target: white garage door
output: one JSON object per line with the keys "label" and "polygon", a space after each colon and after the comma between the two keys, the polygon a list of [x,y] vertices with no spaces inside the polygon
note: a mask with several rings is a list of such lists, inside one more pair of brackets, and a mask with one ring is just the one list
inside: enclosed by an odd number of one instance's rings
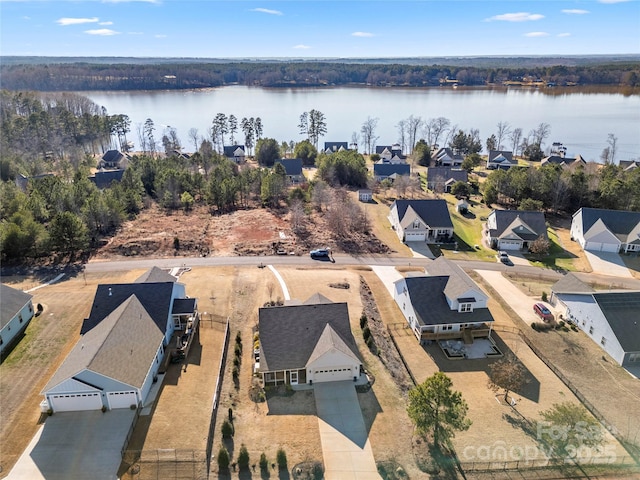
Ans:
{"label": "white garage door", "polygon": [[323,368],[313,371],[313,378],[314,382],[323,382],[334,381],[351,380],[353,375],[351,368],[347,367]]}
{"label": "white garage door", "polygon": [[521,243],[517,241],[503,240],[501,240],[499,244],[499,249],[504,250],[516,250],[520,249]]}
{"label": "white garage door", "polygon": [[617,244],[615,244],[603,243],[602,246],[601,251],[608,252],[617,253],[619,250],[619,248]]}
{"label": "white garage door", "polygon": [[137,405],[137,399],[135,391],[129,391],[125,392],[109,392],[107,396],[110,409],[126,408],[130,408],[131,405]]}
{"label": "white garage door", "polygon": [[405,241],[409,242],[410,241],[425,241],[425,234],[423,233],[406,233],[405,236]]}
{"label": "white garage door", "polygon": [[51,406],[54,412],[74,411],[93,410],[101,409],[103,404],[99,393],[84,393],[82,394],[70,394],[50,395],[49,398]]}
{"label": "white garage door", "polygon": [[616,244],[612,244],[599,242],[588,242],[585,249],[591,251],[595,251],[612,252],[614,253],[618,252],[619,248]]}

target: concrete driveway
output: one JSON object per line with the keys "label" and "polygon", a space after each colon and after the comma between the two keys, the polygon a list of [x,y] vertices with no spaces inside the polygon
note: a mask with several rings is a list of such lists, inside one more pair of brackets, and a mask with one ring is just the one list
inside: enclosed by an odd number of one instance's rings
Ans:
{"label": "concrete driveway", "polygon": [[552,306],[533,297],[530,297],[525,294],[504,277],[500,271],[476,270],[502,297],[511,308],[528,324],[535,322],[540,322],[541,320],[533,311],[533,303],[542,303],[548,307],[557,317],[557,313]]}
{"label": "concrete driveway", "polygon": [[317,383],[313,385],[325,470],[324,479],[329,480],[377,480],[381,478],[378,472],[357,396],[354,383],[350,381]]}
{"label": "concrete driveway", "polygon": [[592,268],[594,273],[625,278],[633,278],[632,274],[628,270],[619,254],[606,252],[592,252],[584,250],[584,252]]}
{"label": "concrete driveway", "polygon": [[382,282],[390,294],[392,299],[394,298],[394,282],[405,277],[393,266],[380,266],[372,265],[371,268],[376,274]]}
{"label": "concrete driveway", "polygon": [[121,462],[121,449],[134,418],[135,412],[129,409],[118,409],[103,413],[99,411],[65,412],[57,413],[47,418],[44,425],[40,428],[7,477],[8,480],[56,480],[81,479],[117,479],[117,472]]}
{"label": "concrete driveway", "polygon": [[415,241],[416,242],[410,241],[405,243],[411,251],[414,258],[422,258],[435,259],[435,257],[428,246],[425,242]]}

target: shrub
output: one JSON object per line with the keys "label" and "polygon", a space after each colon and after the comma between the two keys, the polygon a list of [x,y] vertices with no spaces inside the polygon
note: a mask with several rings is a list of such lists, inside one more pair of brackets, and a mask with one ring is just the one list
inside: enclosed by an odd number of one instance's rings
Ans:
{"label": "shrub", "polygon": [[366,326],[368,321],[367,317],[365,313],[362,313],[361,317],[360,318],[360,328],[362,329]]}
{"label": "shrub", "polygon": [[242,338],[241,333],[239,330],[236,335],[235,340],[236,344],[242,345]]}
{"label": "shrub", "polygon": [[229,422],[233,422],[233,411],[231,407],[229,407],[228,410],[228,420]]}
{"label": "shrub", "polygon": [[547,294],[546,291],[543,291],[541,297],[542,301],[547,302],[548,300]]}
{"label": "shrub", "polygon": [[279,448],[277,452],[276,459],[277,464],[280,470],[285,470],[287,469],[287,461],[286,452],[281,448]]}
{"label": "shrub", "polygon": [[234,354],[236,357],[240,357],[242,353],[242,348],[241,344],[236,344],[234,348]]}
{"label": "shrub", "polygon": [[225,419],[222,425],[221,430],[223,438],[231,438],[234,434],[234,428],[232,424],[231,424],[229,420]]}
{"label": "shrub", "polygon": [[264,471],[268,469],[268,461],[266,456],[264,452],[263,452],[260,457],[259,464],[261,471]]}
{"label": "shrub", "polygon": [[178,237],[176,235],[173,240],[173,246],[175,250],[179,250],[180,248],[180,241]]}
{"label": "shrub", "polygon": [[234,367],[239,367],[240,365],[240,357],[236,356],[235,356],[233,360],[233,363]]}
{"label": "shrub", "polygon": [[248,451],[245,445],[243,443],[240,448],[237,460],[237,463],[240,470],[248,469],[249,465],[249,461],[250,459]]}
{"label": "shrub", "polygon": [[232,370],[232,376],[234,381],[237,381],[239,378],[239,368],[235,366],[234,366]]}
{"label": "shrub", "polygon": [[363,337],[366,343],[371,338],[371,334],[370,330],[368,326],[365,326],[362,331],[363,333]]}
{"label": "shrub", "polygon": [[218,451],[217,461],[219,469],[224,470],[228,469],[230,461],[229,453],[228,453],[227,449],[223,446],[221,446],[219,452]]}
{"label": "shrub", "polygon": [[259,332],[255,332],[253,336],[253,338],[254,342],[259,340]]}

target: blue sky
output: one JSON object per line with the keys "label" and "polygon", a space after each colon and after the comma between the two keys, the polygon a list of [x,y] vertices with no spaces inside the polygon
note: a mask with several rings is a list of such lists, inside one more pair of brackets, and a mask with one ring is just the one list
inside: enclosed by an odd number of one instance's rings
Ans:
{"label": "blue sky", "polygon": [[568,55],[640,53],[640,0],[540,0],[536,1],[444,0],[405,1],[385,0],[338,1],[296,0],[285,1],[131,0],[0,0],[0,54],[5,55],[180,57],[386,57],[506,55]]}

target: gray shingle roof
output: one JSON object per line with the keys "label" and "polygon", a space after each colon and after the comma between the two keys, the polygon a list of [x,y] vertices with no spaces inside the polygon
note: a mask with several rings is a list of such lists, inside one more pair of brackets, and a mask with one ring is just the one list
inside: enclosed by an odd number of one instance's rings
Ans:
{"label": "gray shingle roof", "polygon": [[543,212],[531,211],[503,210],[493,210],[490,215],[495,215],[496,225],[496,229],[490,229],[490,236],[494,238],[499,238],[506,234],[512,234],[520,238],[525,241],[532,241],[543,235],[546,239],[546,221]]}
{"label": "gray shingle roof", "polygon": [[244,152],[245,148],[244,145],[234,145],[230,146],[224,146],[223,148],[223,152],[224,156],[229,158],[233,158],[236,150],[239,148]]}
{"label": "gray shingle roof", "polygon": [[82,336],[42,391],[47,391],[86,369],[140,389],[165,335],[154,326],[153,321],[138,299],[133,294],[93,329]]}
{"label": "gray shingle roof", "polygon": [[579,279],[572,273],[568,273],[559,280],[552,286],[552,292],[557,294],[568,293],[591,293],[595,291],[594,289]]}
{"label": "gray shingle roof", "polygon": [[275,161],[274,166],[278,163],[282,164],[285,169],[287,175],[296,176],[302,175],[303,167],[303,163],[302,159],[280,159]]}
{"label": "gray shingle roof", "polygon": [[625,352],[640,352],[640,317],[638,313],[640,310],[640,292],[621,292],[619,293],[595,293],[593,296],[606,318],[618,340]]}
{"label": "gray shingle roof", "polygon": [[468,171],[446,166],[441,166],[439,167],[429,167],[427,170],[427,181],[430,185],[435,182],[443,183],[451,178],[455,181],[461,181],[466,183],[468,180]]}
{"label": "gray shingle roof", "polygon": [[332,329],[359,359],[358,352],[350,327],[348,308],[346,303],[320,304],[259,308],[260,358],[260,371],[272,371],[304,368],[317,345],[327,325],[330,325]]}
{"label": "gray shingle roof", "polygon": [[511,151],[503,151],[493,150],[489,152],[488,159],[489,162],[493,162],[497,161],[496,158],[501,156],[504,158],[503,162],[506,161],[510,163],[514,163],[517,164],[517,160],[515,163],[513,160],[513,152]]}
{"label": "gray shingle roof", "polygon": [[396,200],[391,208],[395,205],[397,209],[400,223],[403,223],[403,219],[410,205],[413,210],[430,228],[453,228],[453,224],[449,213],[446,201],[441,199],[431,199],[429,200]]}
{"label": "gray shingle roof", "polygon": [[307,362],[307,363],[311,363],[333,349],[337,350],[359,362],[359,358],[354,354],[350,348],[338,334],[333,329],[328,323],[324,329],[316,345]]}
{"label": "gray shingle roof", "polygon": [[154,266],[136,279],[134,283],[156,283],[175,282],[177,281],[176,277],[175,277],[164,270]]}
{"label": "gray shingle roof", "polygon": [[100,189],[102,189],[110,187],[113,181],[121,182],[125,169],[119,169],[117,170],[98,171],[93,175],[88,178]]}
{"label": "gray shingle roof", "polygon": [[106,284],[98,285],[89,317],[84,320],[80,333],[84,334],[91,330],[132,295],[136,296],[162,333],[166,333],[166,328],[170,310],[173,282],[163,282],[161,283]]}
{"label": "gray shingle roof", "polygon": [[394,164],[388,163],[375,163],[374,166],[374,176],[388,177],[394,174],[401,175],[410,175],[410,165],[403,163]]}
{"label": "gray shingle roof", "polygon": [[452,299],[458,299],[462,295],[466,293],[470,290],[475,290],[485,296],[479,286],[457,265],[443,256],[436,258],[426,269],[430,276],[444,276],[448,277],[445,288],[442,290],[446,296]]}
{"label": "gray shingle roof", "polygon": [[20,290],[8,286],[4,284],[0,284],[0,328],[4,328],[19,311],[32,299],[32,295],[26,293]]}
{"label": "gray shingle roof", "polygon": [[623,211],[591,208],[582,207],[578,213],[582,211],[582,218],[583,232],[587,232],[598,219],[602,219],[603,222],[610,231],[618,237],[621,241],[626,242],[629,234],[640,222],[640,212],[630,211]]}
{"label": "gray shingle roof", "polygon": [[494,322],[493,318],[488,308],[476,308],[471,312],[462,313],[455,310],[451,310],[445,296],[444,291],[449,281],[449,276],[424,276],[422,277],[409,277],[405,278],[408,293],[418,321],[421,326],[485,322]]}
{"label": "gray shingle roof", "polygon": [[194,313],[196,309],[196,298],[186,298],[184,299],[174,299],[172,310],[172,315],[185,315]]}

